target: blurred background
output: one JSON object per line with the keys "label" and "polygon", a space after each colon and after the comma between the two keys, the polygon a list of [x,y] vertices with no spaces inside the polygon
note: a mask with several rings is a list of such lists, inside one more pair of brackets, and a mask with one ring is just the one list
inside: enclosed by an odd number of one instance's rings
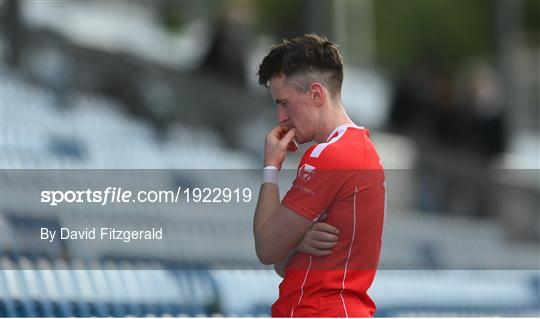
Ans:
{"label": "blurred background", "polygon": [[[194,185],[211,173],[202,170],[241,170],[261,168],[265,133],[276,123],[275,107],[267,89],[257,86],[256,68],[271,46],[285,38],[316,32],[339,44],[345,60],[344,105],[356,124],[368,127],[387,171],[388,201],[381,265],[370,292],[379,307],[376,316],[540,316],[540,0],[450,1],[376,0],[348,1],[93,1],[1,0],[1,52],[1,156],[2,180],[0,225],[2,257],[0,316],[213,316],[269,316],[270,306],[277,297],[280,278],[269,268],[250,266],[256,263],[251,230],[252,210],[221,215],[201,207],[180,213],[171,208],[140,207],[122,211],[114,208],[96,214],[88,207],[65,211],[48,209],[24,195],[47,184],[47,174],[84,185],[108,173],[89,171],[96,169],[168,170],[176,171],[146,181],[158,186],[189,178]],[[168,223],[178,236],[158,249],[151,246],[82,248],[75,244],[47,245],[35,235],[41,225],[88,225],[99,220],[120,220],[126,224]],[[302,152],[289,155],[285,167],[294,170]],[[246,178],[257,196],[258,173]],[[282,178],[282,196],[293,180]],[[234,255],[222,253],[239,246]],[[84,178],[72,172],[85,169]]]}

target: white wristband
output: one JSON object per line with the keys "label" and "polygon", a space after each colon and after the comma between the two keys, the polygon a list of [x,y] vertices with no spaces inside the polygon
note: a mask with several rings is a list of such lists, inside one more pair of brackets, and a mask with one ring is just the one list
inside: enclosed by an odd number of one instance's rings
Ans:
{"label": "white wristband", "polygon": [[278,185],[278,183],[279,169],[272,165],[268,165],[270,166],[266,166],[263,168],[262,183],[266,183],[269,182]]}

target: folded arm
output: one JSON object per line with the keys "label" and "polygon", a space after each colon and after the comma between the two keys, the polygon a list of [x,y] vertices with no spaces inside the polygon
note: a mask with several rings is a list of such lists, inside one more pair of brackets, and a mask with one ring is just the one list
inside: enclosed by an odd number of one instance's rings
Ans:
{"label": "folded arm", "polygon": [[256,252],[259,259],[263,264],[273,264],[283,260],[294,247],[298,244],[305,234],[312,226],[314,222],[298,214],[279,203],[279,190],[277,185],[272,183],[265,183],[261,185],[259,197],[255,214],[253,227],[255,240]]}
{"label": "folded arm", "polygon": [[325,212],[312,227],[312,228],[307,231],[298,245],[288,253],[290,254],[282,260],[274,264],[274,268],[277,274],[284,278],[285,273],[285,269],[291,257],[297,252],[301,252],[316,256],[322,257],[331,255],[333,248],[337,245],[339,232],[337,228],[329,224],[322,222],[327,219],[327,214]]}

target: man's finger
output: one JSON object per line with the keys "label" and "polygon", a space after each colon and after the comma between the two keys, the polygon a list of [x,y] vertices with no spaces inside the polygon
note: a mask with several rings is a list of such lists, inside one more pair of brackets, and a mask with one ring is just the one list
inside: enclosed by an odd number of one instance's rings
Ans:
{"label": "man's finger", "polygon": [[286,126],[282,125],[276,125],[268,134],[268,136],[270,136],[278,140],[281,140],[283,136],[288,130],[288,129]]}
{"label": "man's finger", "polygon": [[338,236],[325,232],[318,231],[314,231],[312,235],[312,238],[319,241],[334,242],[338,240]]}
{"label": "man's finger", "polygon": [[333,241],[329,242],[325,241],[314,241],[312,244],[313,247],[320,250],[325,250],[330,249],[336,246],[337,245],[337,241]]}
{"label": "man's finger", "polygon": [[281,140],[280,142],[284,147],[288,147],[289,144],[293,139],[295,135],[295,129],[293,128],[287,132]]}
{"label": "man's finger", "polygon": [[337,235],[339,234],[339,230],[335,227],[331,225],[330,224],[317,222],[313,228],[314,231],[319,231],[326,232],[332,234]]}

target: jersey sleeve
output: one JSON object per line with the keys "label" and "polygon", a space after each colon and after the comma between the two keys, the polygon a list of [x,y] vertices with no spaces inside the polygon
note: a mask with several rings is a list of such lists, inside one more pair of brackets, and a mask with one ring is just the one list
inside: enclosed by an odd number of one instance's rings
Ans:
{"label": "jersey sleeve", "polygon": [[308,150],[301,161],[297,170],[296,177],[291,187],[282,200],[282,204],[305,218],[312,220],[316,220],[329,206],[337,194],[343,182],[343,177],[337,169],[329,169],[333,165],[328,165],[329,158],[313,158],[309,156],[312,150]]}

